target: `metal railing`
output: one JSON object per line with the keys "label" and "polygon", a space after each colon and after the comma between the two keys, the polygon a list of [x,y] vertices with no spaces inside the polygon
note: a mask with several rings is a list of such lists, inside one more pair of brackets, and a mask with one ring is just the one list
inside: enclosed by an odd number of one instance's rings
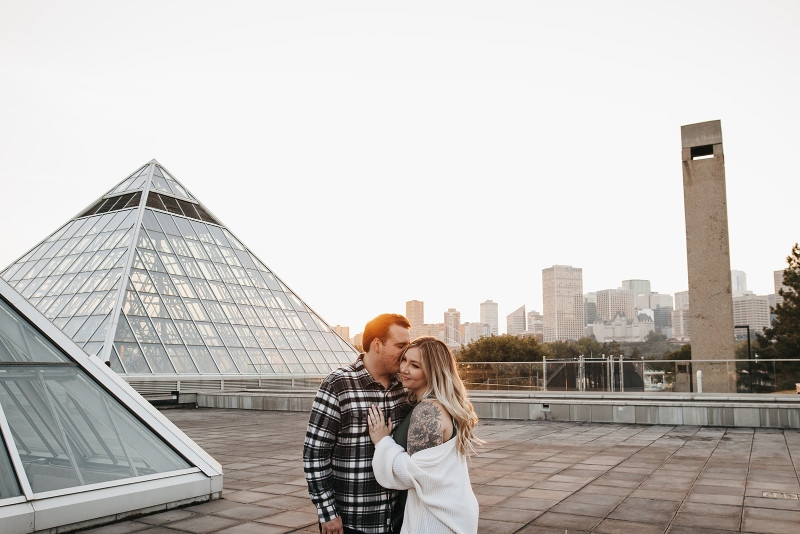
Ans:
{"label": "metal railing", "polygon": [[697,383],[697,371],[706,370],[707,376],[710,369],[734,385],[738,393],[800,393],[800,359],[776,359],[686,360],[653,360],[631,359],[620,356],[609,356],[598,358],[587,358],[582,356],[573,360],[545,360],[533,362],[458,362],[459,372],[468,389],[477,390],[567,391],[628,392],[695,392],[702,391],[702,381]]}

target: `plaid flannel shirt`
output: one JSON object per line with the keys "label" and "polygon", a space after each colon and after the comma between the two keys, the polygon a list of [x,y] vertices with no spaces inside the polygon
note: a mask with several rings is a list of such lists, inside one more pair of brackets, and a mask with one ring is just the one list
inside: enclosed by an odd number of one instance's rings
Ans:
{"label": "plaid flannel shirt", "polygon": [[382,408],[385,417],[390,417],[396,426],[410,411],[405,392],[396,375],[392,377],[388,389],[375,381],[363,366],[363,353],[357,361],[333,372],[323,381],[315,397],[304,443],[304,469],[312,502],[317,506],[319,522],[326,522],[340,516],[345,526],[367,534],[391,532],[392,514],[399,492],[382,488],[375,479],[372,467],[374,448],[368,433],[367,414],[369,406],[375,404]]}

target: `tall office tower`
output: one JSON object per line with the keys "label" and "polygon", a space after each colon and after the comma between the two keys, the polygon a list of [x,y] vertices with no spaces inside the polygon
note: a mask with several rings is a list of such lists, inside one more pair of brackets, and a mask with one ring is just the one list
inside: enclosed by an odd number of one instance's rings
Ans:
{"label": "tall office tower", "polygon": [[590,292],[585,295],[584,300],[584,313],[585,317],[584,324],[587,325],[593,324],[597,319],[597,296],[596,292]]}
{"label": "tall office tower", "polygon": [[671,327],[672,323],[672,311],[673,311],[671,306],[667,306],[665,307],[659,307],[652,309],[656,330],[663,333],[664,329]]}
{"label": "tall office tower", "polygon": [[783,297],[781,297],[779,293],[781,289],[786,290],[790,289],[783,282],[784,270],[777,270],[773,272],[774,284],[775,301],[775,305],[783,303]]}
{"label": "tall office tower", "polygon": [[454,308],[450,308],[444,313],[445,343],[450,346],[456,346],[461,344],[460,327],[460,312]]}
{"label": "tall office tower", "polygon": [[[727,360],[735,357],[733,330],[733,309],[731,293],[730,260],[724,155],[720,120],[681,126],[682,165],[687,251],[688,282],[691,299],[690,315],[692,338],[692,360]],[[736,392],[736,373],[731,373],[724,362],[696,364],[692,370],[703,371],[703,391],[716,392]]]}
{"label": "tall office tower", "polygon": [[489,329],[488,324],[476,322],[463,323],[463,342],[467,344],[489,335]]}
{"label": "tall office tower", "polygon": [[[770,326],[770,308],[769,297],[765,295],[764,296],[749,294],[740,296],[733,297],[733,303],[734,325],[748,325],[751,337],[763,333],[763,329]],[[746,339],[746,329],[742,328],[735,328],[735,335],[737,339]]]}
{"label": "tall office tower", "polygon": [[636,309],[655,309],[665,307],[673,308],[673,296],[666,294],[661,294],[657,292],[646,293],[636,294],[634,298],[634,304]]}
{"label": "tall office tower", "polygon": [[673,299],[672,295],[666,294],[662,294],[655,292],[650,294],[650,309],[667,308],[673,308]]}
{"label": "tall office tower", "polygon": [[489,325],[489,335],[498,335],[499,331],[498,304],[490,300],[488,300],[480,304],[480,322]]}
{"label": "tall office tower", "polygon": [[345,340],[350,341],[350,330],[349,326],[336,325],[331,327],[332,330]]}
{"label": "tall office tower", "polygon": [[689,341],[691,332],[690,327],[689,307],[682,309],[676,309],[672,311],[672,332],[674,338],[683,341]]}
{"label": "tall office tower", "polygon": [[584,326],[585,316],[582,277],[582,269],[564,265],[556,265],[542,270],[543,290],[544,342],[548,342],[564,340],[577,340],[584,336]]}
{"label": "tall office tower", "polygon": [[406,301],[406,317],[409,321],[412,328],[420,326],[424,323],[424,302],[417,300]]}
{"label": "tall office tower", "polygon": [[625,315],[626,318],[631,319],[635,318],[634,297],[633,291],[625,289],[608,289],[597,292],[597,318],[604,321],[613,320],[616,315],[620,313]]}
{"label": "tall office tower", "polygon": [[535,310],[531,310],[528,314],[528,332],[534,335],[539,341],[543,341],[543,315]]}
{"label": "tall office tower", "polygon": [[747,288],[746,278],[746,274],[744,271],[736,270],[731,270],[731,289],[733,297],[737,297],[745,295],[748,293]]}
{"label": "tall office tower", "polygon": [[690,305],[689,300],[689,291],[683,291],[674,293],[674,310],[688,310]]}
{"label": "tall office tower", "polygon": [[221,379],[256,378],[269,374],[327,373],[353,360],[357,352],[326,323],[155,159],[132,173],[2,272],[2,277],[81,348],[104,363],[141,391],[169,392],[190,381],[196,387],[220,388]]}
{"label": "tall office tower", "polygon": [[524,305],[507,315],[507,334],[516,335],[522,334],[527,330],[526,325],[526,316],[525,307]]}
{"label": "tall office tower", "polygon": [[632,291],[634,295],[643,294],[641,293],[648,294],[651,292],[651,284],[649,280],[633,279],[629,280],[622,280],[622,289],[628,290]]}

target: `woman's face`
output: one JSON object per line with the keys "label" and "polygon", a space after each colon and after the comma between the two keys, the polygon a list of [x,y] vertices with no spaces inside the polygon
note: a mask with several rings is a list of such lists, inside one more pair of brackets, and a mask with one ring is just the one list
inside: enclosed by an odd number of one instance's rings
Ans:
{"label": "woman's face", "polygon": [[420,358],[420,352],[418,348],[412,347],[406,351],[400,362],[400,374],[403,386],[409,390],[415,392],[423,390],[427,385],[427,380],[421,365]]}

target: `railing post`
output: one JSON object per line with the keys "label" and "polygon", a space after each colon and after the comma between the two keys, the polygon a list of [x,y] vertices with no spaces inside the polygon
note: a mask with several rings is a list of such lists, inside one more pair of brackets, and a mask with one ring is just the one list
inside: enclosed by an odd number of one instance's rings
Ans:
{"label": "railing post", "polygon": [[620,392],[624,392],[624,386],[623,365],[623,355],[620,355],[619,363],[620,385]]}
{"label": "railing post", "polygon": [[607,368],[609,387],[609,391],[613,393],[615,389],[614,386],[613,373],[613,369],[614,359],[613,354],[609,354],[607,362]]}
{"label": "railing post", "polygon": [[547,392],[547,381],[546,360],[546,356],[542,356],[543,370],[543,391]]}

